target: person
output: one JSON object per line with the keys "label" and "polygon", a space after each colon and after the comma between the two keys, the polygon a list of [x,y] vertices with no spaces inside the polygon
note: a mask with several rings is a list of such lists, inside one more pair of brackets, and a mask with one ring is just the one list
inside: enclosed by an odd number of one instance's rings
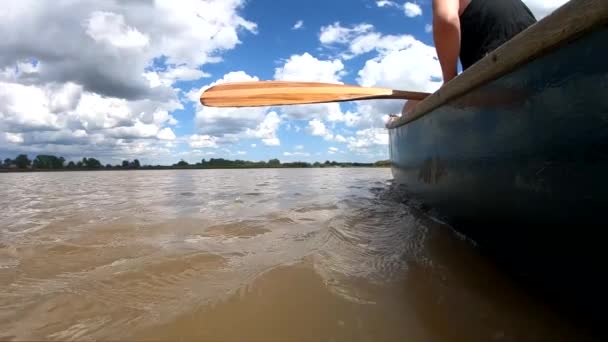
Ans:
{"label": "person", "polygon": [[[442,71],[443,81],[443,86],[458,75],[458,60],[460,59],[463,71],[537,21],[530,9],[520,0],[433,0],[433,35],[435,46]],[[407,101],[402,110],[402,115],[408,115],[419,101]]]}

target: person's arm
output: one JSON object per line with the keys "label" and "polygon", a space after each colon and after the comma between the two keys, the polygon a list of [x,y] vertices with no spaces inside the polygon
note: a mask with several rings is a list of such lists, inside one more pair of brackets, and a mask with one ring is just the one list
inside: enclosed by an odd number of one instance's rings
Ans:
{"label": "person's arm", "polygon": [[460,47],[461,34],[460,29],[459,6],[459,0],[433,0],[433,33],[435,45],[442,70],[444,83],[446,83],[457,76],[457,70]]}

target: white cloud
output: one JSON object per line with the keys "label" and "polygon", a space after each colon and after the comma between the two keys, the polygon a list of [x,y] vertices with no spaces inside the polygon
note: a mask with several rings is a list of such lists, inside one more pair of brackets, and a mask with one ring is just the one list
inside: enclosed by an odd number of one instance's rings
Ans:
{"label": "white cloud", "polygon": [[334,154],[340,151],[338,148],[334,147],[329,147],[328,149],[328,153],[330,154]]}
{"label": "white cloud", "polygon": [[298,156],[309,157],[310,155],[310,153],[306,152],[284,152],[283,155],[289,157],[294,156]]}
{"label": "white cloud", "polygon": [[119,48],[141,48],[149,44],[149,39],[147,35],[141,33],[135,28],[126,25],[125,20],[123,15],[110,12],[94,11],[87,20],[87,25],[86,32],[91,38],[97,42],[104,42]]}
{"label": "white cloud", "polygon": [[273,111],[267,114],[263,121],[253,130],[247,130],[244,136],[246,138],[258,138],[262,140],[262,143],[268,146],[280,146],[280,141],[276,135],[279,126],[281,121],[277,113]]}
{"label": "white cloud", "polygon": [[[441,84],[441,69],[433,46],[427,45],[410,35],[385,35],[375,31],[375,27],[362,24],[351,27],[342,27],[339,23],[331,26],[331,31],[343,33],[340,39],[326,40],[333,42],[331,47],[342,47],[346,50],[341,54],[345,59],[371,52],[377,53],[366,61],[363,67],[358,73],[357,81],[361,86],[380,87],[405,90],[432,92],[439,88]],[[313,118],[333,122],[344,122],[348,127],[367,128],[379,128],[384,126],[389,114],[400,113],[404,103],[402,100],[379,100],[375,101],[356,101],[356,112],[342,112],[339,106],[326,116],[316,114]],[[365,30],[354,28],[366,26]]]}
{"label": "white cloud", "polygon": [[406,2],[403,6],[404,12],[406,16],[411,18],[422,15],[422,10],[420,6],[418,4],[410,2]]}
{"label": "white cloud", "polygon": [[[292,55],[283,66],[275,69],[275,79],[286,81],[299,81],[322,82],[341,84],[341,78],[344,73],[344,65],[339,59],[331,60],[320,60],[308,53],[300,55]],[[339,103],[324,103],[320,104],[282,106],[281,111],[282,115],[290,119],[303,120],[307,120],[315,118],[323,119],[327,119],[331,121],[338,121],[342,120],[343,115]]]}
{"label": "white cloud", "polygon": [[280,140],[276,137],[272,138],[270,138],[262,139],[262,141],[265,145],[270,146],[280,146]]}
{"label": "white cloud", "polygon": [[434,91],[440,86],[441,70],[436,54],[435,48],[427,45],[415,39],[410,46],[402,50],[394,51],[384,56],[368,60],[358,74],[359,75],[358,82],[363,86],[374,86],[416,91]]}
{"label": "white cloud", "polygon": [[378,7],[397,7],[398,5],[398,4],[392,1],[384,0],[379,0],[375,2]]}
{"label": "white cloud", "polygon": [[157,133],[157,138],[161,140],[175,140],[176,138],[176,136],[171,128],[166,127],[162,129]]}
{"label": "white cloud", "polygon": [[321,121],[317,119],[314,119],[308,122],[308,132],[313,136],[318,136],[323,138],[324,140],[328,141],[341,142],[339,143],[347,142],[347,139],[342,136],[338,134],[334,134],[331,129],[327,128],[327,126]]}
{"label": "white cloud", "polygon": [[276,68],[274,76],[276,80],[291,81],[306,81],[317,82],[340,83],[340,79],[343,74],[344,65],[339,59],[331,60],[320,60],[307,53],[300,55],[292,55],[282,67]]}
{"label": "white cloud", "polygon": [[322,32],[321,37],[323,37],[323,29],[329,30],[333,32],[343,32],[338,39],[332,39],[320,40],[324,45],[331,48],[345,48],[340,54],[340,57],[348,60],[360,55],[374,51],[382,55],[385,55],[393,51],[404,49],[409,47],[417,42],[416,38],[408,34],[402,35],[386,35],[376,32],[373,25],[365,24],[356,25],[351,28],[346,27],[342,27],[338,22],[325,28],[322,28]]}
{"label": "white cloud", "polygon": [[7,142],[15,144],[20,144],[24,142],[23,135],[18,133],[5,133],[5,138]]}
{"label": "white cloud", "polygon": [[295,148],[295,150],[303,150],[304,148],[304,146],[302,145],[297,145],[293,148]]}
{"label": "white cloud", "polygon": [[264,107],[246,108],[231,108],[209,107],[200,105],[199,98],[200,94],[209,87],[219,84],[230,82],[259,81],[257,77],[251,76],[242,71],[237,71],[228,73],[222,78],[210,84],[206,85],[197,91],[191,90],[187,96],[197,104],[197,109],[195,117],[195,124],[199,133],[217,137],[222,137],[229,135],[247,134],[258,127],[265,119],[269,109]]}
{"label": "white cloud", "polygon": [[[176,81],[189,81],[210,76],[203,70],[207,64],[220,62],[225,51],[233,49],[241,43],[240,36],[244,33],[257,33],[257,25],[239,15],[245,0],[180,1],[177,5],[170,0],[118,2],[85,0],[79,1],[58,0],[53,2],[24,0],[5,2],[0,21],[0,34],[7,39],[0,40],[0,137],[7,142],[0,145],[0,151],[62,153],[77,155],[127,157],[141,152],[152,158],[170,154],[168,141],[179,139],[169,126],[178,124],[170,112],[183,108],[178,97],[180,90],[173,87]],[[263,112],[250,126],[254,129],[266,118]]]}
{"label": "white cloud", "polygon": [[248,153],[245,151],[238,151],[237,150],[236,155],[245,155]]}
{"label": "white cloud", "polygon": [[426,24],[425,27],[425,32],[427,33],[431,33],[433,30],[433,26],[430,24]]}
{"label": "white cloud", "polygon": [[[358,73],[358,84],[364,86],[426,92],[432,93],[440,87],[442,82],[441,68],[436,56],[435,48],[414,39],[407,48],[391,52],[386,55],[380,55],[367,61],[364,66]],[[361,127],[384,127],[389,114],[399,114],[405,102],[401,100],[375,100],[355,102],[358,114],[356,126]]]}
{"label": "white cloud", "polygon": [[355,137],[349,137],[347,146],[349,150],[356,152],[364,153],[368,153],[371,148],[378,147],[386,148],[388,144],[388,130],[381,128],[370,128],[363,130],[357,131]]}
{"label": "white cloud", "polygon": [[535,16],[539,20],[548,15],[556,9],[568,2],[568,0],[522,0],[528,6]]}
{"label": "white cloud", "polygon": [[250,146],[253,148],[257,147],[257,144],[251,144]]}
{"label": "white cloud", "polygon": [[170,86],[177,81],[188,81],[197,80],[201,78],[206,78],[212,76],[209,74],[204,72],[199,69],[185,66],[180,66],[168,68],[166,71],[160,72],[151,71],[143,74],[143,75],[149,82],[151,88],[155,88],[161,86]]}
{"label": "white cloud", "polygon": [[299,20],[293,25],[292,30],[297,30],[303,28],[303,24],[304,24],[303,20]]}
{"label": "white cloud", "polygon": [[[309,120],[315,118],[325,120],[340,121],[344,114],[343,114],[339,103],[323,103],[319,104],[299,105],[282,106],[281,111],[282,115],[290,119],[301,120]],[[298,132],[298,130],[294,125],[294,129]]]}
{"label": "white cloud", "polygon": [[330,25],[322,27],[319,37],[321,43],[329,45],[330,44],[343,44],[351,40],[355,37],[373,30],[373,25],[363,23],[350,28],[343,27],[340,22],[336,22]]}
{"label": "white cloud", "polygon": [[334,141],[338,142],[339,143],[343,143],[347,142],[347,139],[341,135],[340,136],[339,134],[334,136]]}
{"label": "white cloud", "polygon": [[214,148],[218,147],[217,143],[215,138],[208,135],[199,135],[195,134],[197,135],[191,135],[189,139],[189,143],[190,147],[195,148]]}
{"label": "white cloud", "polygon": [[314,136],[319,136],[323,137],[330,136],[332,135],[323,122],[317,119],[316,119],[309,121],[309,126],[310,134]]}

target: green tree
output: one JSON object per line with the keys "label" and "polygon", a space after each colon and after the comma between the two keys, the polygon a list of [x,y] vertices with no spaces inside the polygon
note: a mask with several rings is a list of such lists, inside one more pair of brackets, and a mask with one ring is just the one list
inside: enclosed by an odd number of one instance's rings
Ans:
{"label": "green tree", "polygon": [[16,157],[15,162],[18,168],[23,169],[24,169],[31,165],[31,161],[28,157],[28,156],[24,154],[21,154]]}
{"label": "green tree", "polygon": [[278,159],[272,159],[268,161],[268,165],[271,166],[280,166],[281,164],[280,160]]}
{"label": "green tree", "polygon": [[33,168],[44,169],[63,169],[65,160],[63,157],[57,157],[53,155],[38,155],[34,160],[32,164]]}
{"label": "green tree", "polygon": [[128,168],[129,166],[129,161],[127,160],[123,160],[122,163],[122,167],[124,168]]}
{"label": "green tree", "polygon": [[179,160],[181,161],[176,164],[179,167],[185,167],[189,166],[189,163],[183,160]]}
{"label": "green tree", "polygon": [[135,159],[133,162],[133,167],[137,169],[141,167],[140,163],[138,159]]}
{"label": "green tree", "polygon": [[13,160],[9,158],[5,158],[7,159],[4,159],[4,167],[9,167],[13,164]]}
{"label": "green tree", "polygon": [[374,166],[381,167],[390,167],[392,164],[390,160],[382,160],[374,163]]}
{"label": "green tree", "polygon": [[108,169],[112,169],[113,168],[111,164],[106,164],[105,168]]}
{"label": "green tree", "polygon": [[69,169],[72,169],[76,167],[76,164],[72,161],[70,161],[67,165],[66,167]]}
{"label": "green tree", "polygon": [[83,158],[82,163],[85,168],[92,169],[98,169],[102,167],[102,165],[100,161],[94,158]]}

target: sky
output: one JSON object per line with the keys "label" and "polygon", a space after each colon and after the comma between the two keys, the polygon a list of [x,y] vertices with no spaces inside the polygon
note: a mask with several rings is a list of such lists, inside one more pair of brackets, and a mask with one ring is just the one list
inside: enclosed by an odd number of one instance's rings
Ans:
{"label": "sky", "polygon": [[[433,44],[431,18],[431,0],[394,1],[360,0],[129,0],[54,0],[1,0],[0,16],[0,158],[15,157],[18,153],[59,155],[71,160],[94,156],[104,163],[118,164],[125,159],[138,159],[144,164],[171,164],[183,159],[191,163],[210,158],[295,161],[342,161],[367,162],[388,159],[388,133],[384,125],[389,115],[400,113],[404,101],[386,100],[254,108],[215,108],[202,106],[199,101],[201,92],[217,83],[256,80],[284,80],[326,82],[432,92],[442,85],[441,72]],[[539,20],[567,0],[524,0]]]}

